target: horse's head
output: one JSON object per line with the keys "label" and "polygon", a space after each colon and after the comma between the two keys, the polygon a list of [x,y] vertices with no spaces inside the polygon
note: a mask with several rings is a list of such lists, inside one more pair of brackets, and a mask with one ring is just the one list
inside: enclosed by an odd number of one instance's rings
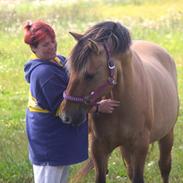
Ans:
{"label": "horse's head", "polygon": [[[116,83],[116,78],[117,72],[115,68],[114,54],[120,49],[125,46],[120,43],[118,38],[113,29],[119,25],[115,23],[111,22],[103,22],[105,23],[98,24],[87,31],[84,35],[80,35],[75,33],[71,33],[73,37],[77,40],[77,43],[72,51],[67,63],[67,67],[69,72],[69,82],[67,88],[64,93],[64,100],[62,104],[62,111],[61,115],[63,122],[67,123],[71,123],[77,125],[82,123],[86,119],[86,114],[93,105],[103,96],[107,94]],[[124,49],[131,43],[129,42],[127,46]]]}

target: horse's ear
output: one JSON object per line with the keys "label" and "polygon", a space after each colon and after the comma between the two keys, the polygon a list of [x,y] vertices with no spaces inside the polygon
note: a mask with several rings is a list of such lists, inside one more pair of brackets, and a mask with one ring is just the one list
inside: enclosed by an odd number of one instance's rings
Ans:
{"label": "horse's ear", "polygon": [[98,43],[91,39],[88,39],[89,43],[88,45],[91,49],[92,50],[96,53],[99,54],[100,52],[100,48],[98,44],[96,44]]}
{"label": "horse's ear", "polygon": [[74,38],[76,41],[79,41],[83,36],[84,35],[72,32],[69,32]]}

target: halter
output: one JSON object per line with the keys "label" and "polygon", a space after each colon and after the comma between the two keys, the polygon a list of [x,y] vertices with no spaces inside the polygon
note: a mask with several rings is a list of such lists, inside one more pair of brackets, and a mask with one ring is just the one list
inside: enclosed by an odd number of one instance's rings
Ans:
{"label": "halter", "polygon": [[78,97],[69,95],[68,96],[65,90],[62,97],[66,100],[72,101],[78,103],[83,103],[89,105],[94,105],[96,104],[96,100],[100,97],[101,97],[101,95],[109,86],[113,86],[117,84],[114,78],[115,65],[114,64],[113,60],[111,58],[111,52],[106,44],[104,42],[104,45],[103,45],[107,55],[107,64],[109,71],[109,76],[106,82],[101,85],[93,91],[91,91],[89,95],[85,96]]}

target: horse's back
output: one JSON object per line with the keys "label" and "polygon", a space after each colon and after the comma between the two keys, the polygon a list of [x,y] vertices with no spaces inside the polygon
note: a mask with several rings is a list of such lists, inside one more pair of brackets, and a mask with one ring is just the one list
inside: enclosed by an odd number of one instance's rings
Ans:
{"label": "horse's back", "polygon": [[[175,86],[172,88],[177,88],[176,68],[175,63],[173,59],[165,49],[154,43],[149,42],[145,41],[134,41],[133,45],[132,43],[132,48],[137,54],[142,62],[147,73],[151,75],[148,76],[154,77],[151,79],[164,79],[164,82],[167,78],[168,80],[170,85],[172,84]],[[173,80],[172,82],[170,81]]]}
{"label": "horse's back", "polygon": [[132,47],[138,54],[142,59],[143,62],[150,62],[147,64],[156,64],[158,63],[164,67],[176,81],[176,70],[174,61],[172,58],[165,49],[154,43],[153,43],[146,41],[134,41],[132,45]]}
{"label": "horse's back", "polygon": [[166,50],[157,45],[156,44],[144,41],[135,41],[132,46],[132,50],[134,50],[138,56],[143,65],[145,72],[145,77],[147,78],[148,88],[149,97],[151,98],[151,102],[150,102],[152,110],[152,131],[151,140],[153,141],[158,139],[165,135],[173,126],[176,120],[178,107],[177,83],[176,74],[176,69],[174,61],[171,57],[166,51]]}

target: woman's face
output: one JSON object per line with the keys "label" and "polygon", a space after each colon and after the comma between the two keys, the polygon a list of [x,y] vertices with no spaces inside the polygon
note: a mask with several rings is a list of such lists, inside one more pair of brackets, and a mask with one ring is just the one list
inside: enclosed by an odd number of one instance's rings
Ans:
{"label": "woman's face", "polygon": [[45,39],[41,40],[37,46],[38,47],[31,47],[32,51],[35,53],[38,58],[45,60],[49,60],[53,59],[56,55],[57,45],[57,43],[55,39],[51,39],[50,35],[49,37],[48,35]]}

